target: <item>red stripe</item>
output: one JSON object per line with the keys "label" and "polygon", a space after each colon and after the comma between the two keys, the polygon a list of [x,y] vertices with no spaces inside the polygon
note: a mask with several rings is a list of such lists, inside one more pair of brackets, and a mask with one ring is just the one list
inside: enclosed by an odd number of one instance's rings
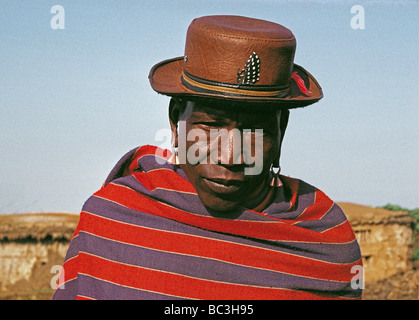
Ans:
{"label": "red stripe", "polygon": [[196,190],[194,188],[190,182],[184,179],[172,170],[166,169],[157,169],[146,173],[144,172],[137,172],[133,174],[136,179],[149,190],[152,191],[158,188],[170,189],[175,191],[186,192],[197,194]]}
{"label": "red stripe", "polygon": [[80,234],[79,233],[79,232],[82,227],[80,222],[81,220],[81,213],[80,216],[79,221],[73,234],[72,239],[73,239]]}
{"label": "red stripe", "polygon": [[281,175],[280,178],[282,180],[285,182],[289,189],[290,190],[288,195],[286,196],[290,198],[289,202],[290,204],[289,210],[288,208],[287,212],[292,211],[296,203],[297,199],[299,185],[298,180],[294,179],[284,176]]}
{"label": "red stripe", "polygon": [[158,156],[162,157],[167,160],[169,157],[170,159],[171,152],[168,150],[159,148],[155,146],[150,145],[146,145],[137,149],[134,154],[131,158],[130,160],[131,162],[124,172],[124,176],[128,175],[132,173],[137,169],[138,169],[138,160],[144,156],[150,155],[154,156]]}
{"label": "red stripe", "polygon": [[139,168],[138,160],[145,156],[151,155],[152,156],[162,156],[166,159],[170,158],[171,152],[168,150],[164,150],[154,146],[147,145],[137,149],[133,156],[131,157],[130,162],[123,175],[126,176],[132,174],[136,177],[137,180],[149,190],[154,190],[157,188],[171,189],[184,192],[188,192],[196,194],[196,191],[190,182],[186,180],[170,169],[158,169],[147,172],[139,172],[135,171]]}
{"label": "red stripe", "polygon": [[186,276],[159,271],[118,263],[84,253],[81,253],[80,273],[117,284],[148,291],[156,292],[168,295],[196,299],[213,300],[217,299],[246,300],[291,299],[316,299],[335,298],[332,296],[323,297],[312,293],[282,289],[265,288],[225,283],[186,277]]}
{"label": "red stripe", "polygon": [[76,300],[95,300],[92,298],[83,296],[77,295]]}
{"label": "red stripe", "polygon": [[300,221],[317,220],[321,219],[332,207],[334,203],[334,202],[321,191],[320,190],[316,190],[315,195],[315,201],[313,205],[307,207],[300,216],[293,220],[296,221]]}
{"label": "red stripe", "polygon": [[78,272],[78,268],[79,256],[77,256],[73,258],[66,261],[65,262],[63,266],[64,274],[64,283],[77,278]]}
{"label": "red stripe", "polygon": [[326,233],[321,233],[285,223],[277,222],[261,222],[220,219],[211,217],[192,214],[149,198],[127,187],[111,184],[95,193],[96,196],[116,202],[131,209],[163,217],[205,229],[260,239],[282,241],[312,242],[331,243],[346,243],[354,240],[354,234],[342,233],[331,236]]}
{"label": "red stripe", "polygon": [[338,236],[344,233],[344,234],[351,235],[355,240],[355,235],[349,221],[347,219],[345,222],[341,223],[342,224],[330,228],[330,229],[321,232],[323,234],[331,238],[336,237],[340,237]]}
{"label": "red stripe", "polygon": [[349,264],[334,264],[304,257],[266,249],[213,239],[205,238],[184,234],[175,233],[126,224],[89,214],[84,215],[86,229],[85,231],[101,237],[127,243],[158,250],[184,254],[220,260],[240,265],[271,270],[305,277],[345,282],[349,282],[353,276],[350,271],[353,265],[359,264],[359,261]]}

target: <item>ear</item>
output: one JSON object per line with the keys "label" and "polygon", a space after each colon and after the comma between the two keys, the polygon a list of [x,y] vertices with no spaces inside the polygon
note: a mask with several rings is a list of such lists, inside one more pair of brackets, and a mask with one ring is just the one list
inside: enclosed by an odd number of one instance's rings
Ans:
{"label": "ear", "polygon": [[275,166],[280,167],[280,159],[282,146],[283,138],[284,138],[288,122],[290,113],[289,109],[282,109],[281,112],[279,123],[279,127],[281,136],[280,137],[278,154],[276,158],[273,163],[274,165]]}
{"label": "ear", "polygon": [[289,116],[290,112],[289,109],[283,109],[282,111],[281,109],[280,127],[281,134],[280,145],[281,147],[283,139],[285,135],[286,129],[288,124]]}
{"label": "ear", "polygon": [[178,135],[177,126],[179,119],[181,111],[181,102],[173,98],[171,98],[169,106],[169,119],[172,135],[172,145],[174,142],[174,146],[177,147],[178,145]]}

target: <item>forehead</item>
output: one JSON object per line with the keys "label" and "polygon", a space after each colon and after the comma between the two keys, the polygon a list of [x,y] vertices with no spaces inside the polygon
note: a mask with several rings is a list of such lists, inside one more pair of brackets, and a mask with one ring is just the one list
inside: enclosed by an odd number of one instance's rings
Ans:
{"label": "forehead", "polygon": [[240,120],[274,119],[278,119],[281,113],[279,108],[275,108],[269,105],[263,104],[234,103],[218,100],[203,100],[201,101],[186,101],[183,119],[189,116],[206,116],[215,117],[219,119]]}

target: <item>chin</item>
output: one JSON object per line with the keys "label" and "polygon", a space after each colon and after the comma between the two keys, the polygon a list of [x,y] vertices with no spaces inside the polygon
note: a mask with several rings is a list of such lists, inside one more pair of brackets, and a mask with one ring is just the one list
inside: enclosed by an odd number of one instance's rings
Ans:
{"label": "chin", "polygon": [[217,198],[218,199],[214,199],[207,201],[202,201],[204,205],[212,216],[222,218],[232,219],[236,218],[241,215],[244,209],[241,207],[239,202],[228,201]]}

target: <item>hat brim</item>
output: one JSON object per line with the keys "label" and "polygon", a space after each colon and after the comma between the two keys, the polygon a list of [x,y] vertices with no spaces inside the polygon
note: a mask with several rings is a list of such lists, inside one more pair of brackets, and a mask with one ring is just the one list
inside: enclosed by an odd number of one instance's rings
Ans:
{"label": "hat brim", "polygon": [[307,106],[320,100],[323,96],[322,89],[314,77],[299,65],[294,64],[292,73],[296,72],[298,76],[302,79],[307,90],[304,94],[296,82],[291,79],[289,92],[286,96],[278,97],[273,96],[265,97],[258,97],[243,95],[228,95],[221,93],[199,92],[186,88],[182,83],[181,77],[183,68],[184,57],[177,57],[177,58],[166,60],[154,65],[150,71],[149,80],[152,88],[158,93],[174,97],[185,98],[201,98],[218,99],[247,102],[252,103],[271,103],[278,104],[278,106],[290,109]]}

